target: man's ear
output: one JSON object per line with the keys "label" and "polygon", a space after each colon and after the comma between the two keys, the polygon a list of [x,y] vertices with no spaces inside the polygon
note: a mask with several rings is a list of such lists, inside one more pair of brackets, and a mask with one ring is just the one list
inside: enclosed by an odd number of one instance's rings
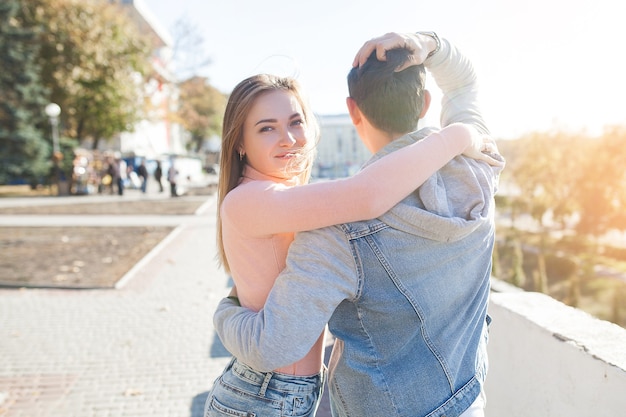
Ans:
{"label": "man's ear", "polygon": [[357,105],[354,99],[350,97],[346,97],[346,102],[348,109],[349,114],[351,118],[353,124],[356,126],[361,122],[361,118],[362,116],[360,110]]}
{"label": "man's ear", "polygon": [[422,110],[420,114],[419,119],[422,119],[426,114],[429,108],[431,103],[432,97],[429,91],[428,90],[424,90],[424,104]]}

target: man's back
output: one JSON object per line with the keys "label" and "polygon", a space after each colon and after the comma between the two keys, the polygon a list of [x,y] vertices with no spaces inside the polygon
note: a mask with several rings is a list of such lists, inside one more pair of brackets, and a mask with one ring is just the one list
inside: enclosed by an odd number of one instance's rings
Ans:
{"label": "man's back", "polygon": [[[492,247],[494,240],[493,207],[494,174],[491,167],[459,156],[435,175],[415,193],[378,220],[353,223],[341,226],[357,275],[355,297],[342,301],[329,320],[329,328],[337,339],[329,368],[331,374],[330,385],[334,415],[385,416],[405,416],[426,415],[437,408],[441,414],[458,415],[472,403],[480,392],[486,371],[486,322]],[[390,148],[408,144],[410,140],[406,136],[391,144]]]}

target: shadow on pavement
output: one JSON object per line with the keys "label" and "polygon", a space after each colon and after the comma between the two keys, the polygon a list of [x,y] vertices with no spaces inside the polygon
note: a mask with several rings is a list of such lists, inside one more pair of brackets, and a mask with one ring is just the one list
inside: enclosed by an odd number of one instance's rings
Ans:
{"label": "shadow on pavement", "polygon": [[202,393],[195,396],[192,401],[190,417],[203,417],[205,403],[209,393],[209,391]]}
{"label": "shadow on pavement", "polygon": [[214,338],[210,348],[209,356],[213,358],[226,357],[230,357],[231,355],[230,353],[223,345],[217,334],[214,334]]}

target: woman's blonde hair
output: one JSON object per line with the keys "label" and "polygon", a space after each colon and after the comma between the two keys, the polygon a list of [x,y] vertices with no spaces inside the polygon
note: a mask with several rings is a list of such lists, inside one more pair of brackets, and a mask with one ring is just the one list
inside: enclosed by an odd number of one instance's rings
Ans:
{"label": "woman's blonde hair", "polygon": [[301,184],[307,183],[310,177],[315,155],[314,149],[319,135],[319,130],[316,118],[310,108],[299,83],[294,78],[277,76],[268,74],[258,74],[241,81],[233,90],[228,100],[223,120],[220,162],[220,172],[218,184],[217,238],[219,262],[224,268],[226,272],[230,272],[228,261],[224,250],[220,211],[222,203],[227,194],[238,185],[241,179],[246,162],[246,156],[239,154],[243,144],[244,124],[249,113],[257,98],[266,93],[279,90],[290,92],[298,101],[302,110],[308,138],[309,148],[302,155],[302,159],[293,165],[298,168],[293,174],[299,178]]}

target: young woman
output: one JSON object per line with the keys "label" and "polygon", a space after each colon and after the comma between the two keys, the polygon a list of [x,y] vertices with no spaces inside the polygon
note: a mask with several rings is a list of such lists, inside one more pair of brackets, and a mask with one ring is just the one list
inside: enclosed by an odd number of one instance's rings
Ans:
{"label": "young woman", "polygon": [[[234,280],[241,305],[257,310],[261,309],[277,275],[285,266],[287,252],[295,232],[377,217],[407,196],[443,165],[461,153],[490,162],[490,158],[479,151],[483,148],[483,138],[472,128],[459,124],[449,126],[423,140],[395,152],[370,165],[352,177],[331,181],[307,184],[311,170],[317,133],[316,122],[295,79],[257,74],[241,82],[231,93],[224,116],[218,196],[218,245],[221,264]],[[323,333],[305,358],[287,367],[267,372],[257,371],[234,359],[216,381],[205,406],[205,416],[311,416],[315,413],[323,385],[322,361],[323,353]]]}

